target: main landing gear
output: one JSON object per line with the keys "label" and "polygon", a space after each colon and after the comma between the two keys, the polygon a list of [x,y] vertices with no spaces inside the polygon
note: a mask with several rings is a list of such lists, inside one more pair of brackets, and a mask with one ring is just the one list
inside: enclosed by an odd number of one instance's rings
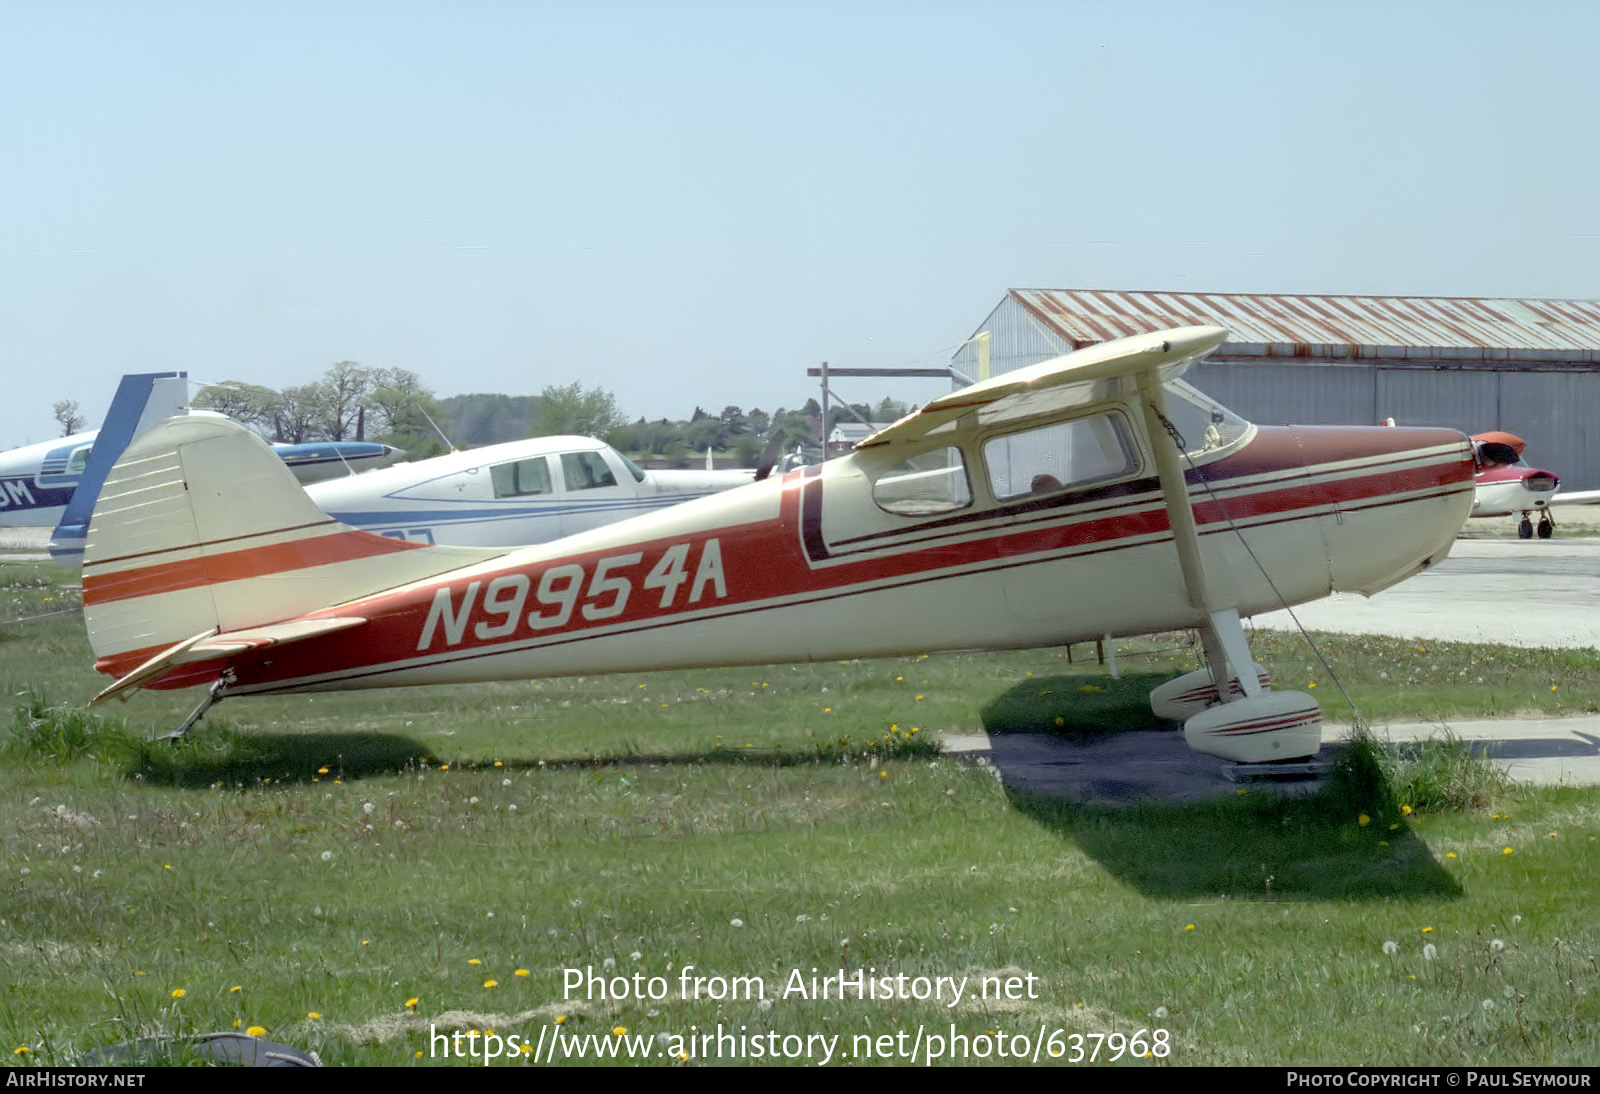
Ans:
{"label": "main landing gear", "polygon": [[[1304,692],[1272,692],[1266,670],[1251,658],[1236,609],[1210,612],[1200,630],[1209,666],[1163,684],[1151,693],[1151,708],[1158,717],[1184,721],[1185,742],[1196,750],[1242,764],[1280,763],[1306,759],[1320,751],[1322,710],[1315,700]],[[1221,668],[1228,680],[1225,694],[1215,684],[1214,668]]]}
{"label": "main landing gear", "polygon": [[[1553,520],[1547,510],[1540,510],[1536,536],[1540,539],[1548,539],[1552,537],[1554,525]],[[1529,512],[1524,512],[1518,527],[1519,538],[1526,539],[1533,538],[1536,531]]]}

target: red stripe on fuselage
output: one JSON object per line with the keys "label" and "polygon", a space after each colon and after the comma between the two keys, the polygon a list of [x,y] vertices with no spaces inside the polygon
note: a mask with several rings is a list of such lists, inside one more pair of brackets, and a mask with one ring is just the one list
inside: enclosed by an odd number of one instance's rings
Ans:
{"label": "red stripe on fuselage", "polygon": [[138,567],[105,574],[83,576],[84,603],[91,605],[206,586],[217,583],[260,577],[306,568],[394,553],[423,546],[354,529],[280,543],[224,552],[190,559]]}

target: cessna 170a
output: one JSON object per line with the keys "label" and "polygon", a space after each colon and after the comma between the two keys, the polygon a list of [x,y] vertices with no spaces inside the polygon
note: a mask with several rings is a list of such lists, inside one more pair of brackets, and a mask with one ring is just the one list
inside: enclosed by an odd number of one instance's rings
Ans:
{"label": "cessna 170a", "polygon": [[140,687],[210,689],[180,734],[217,699],[258,694],[1056,645],[1103,636],[1198,627],[1210,664],[1153,692],[1155,713],[1183,720],[1192,747],[1244,763],[1312,756],[1320,747],[1320,709],[1308,694],[1273,691],[1250,654],[1240,617],[1344,590],[1377,591],[1446,556],[1470,506],[1475,457],[1466,437],[1447,429],[1254,427],[1177,379],[1227,338],[1219,327],[1192,327],[1106,342],[939,397],[835,460],[541,545],[510,550],[416,545],[355,530],[321,513],[253,433],[223,421],[173,418],[138,438],[112,472],[93,518],[84,563],[85,617],[98,669],[115,678],[96,701]]}

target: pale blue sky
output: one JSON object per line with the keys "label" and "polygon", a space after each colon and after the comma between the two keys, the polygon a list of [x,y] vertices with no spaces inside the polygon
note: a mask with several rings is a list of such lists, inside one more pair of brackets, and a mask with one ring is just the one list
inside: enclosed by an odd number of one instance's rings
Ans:
{"label": "pale blue sky", "polygon": [[[96,426],[121,373],[172,368],[277,387],[311,381],[336,360],[413,368],[439,393],[527,392],[575,380],[612,389],[629,415],[686,417],[694,407],[797,405],[816,392],[805,367],[941,364],[1010,287],[1600,297],[1597,5],[1577,3],[678,3],[0,2],[0,448],[52,436],[51,403],[74,396]],[[872,381],[850,397],[926,399],[939,388]]]}

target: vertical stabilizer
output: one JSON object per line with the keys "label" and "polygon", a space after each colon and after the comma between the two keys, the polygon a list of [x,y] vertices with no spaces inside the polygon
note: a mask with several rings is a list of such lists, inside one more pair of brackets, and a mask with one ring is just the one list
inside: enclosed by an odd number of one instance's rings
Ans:
{"label": "vertical stabilizer", "polygon": [[62,561],[76,561],[81,554],[90,517],[111,468],[132,440],[159,421],[189,412],[187,372],[124,375],[94,444],[79,482],[51,538],[50,549],[53,556]]}
{"label": "vertical stabilizer", "polygon": [[265,442],[253,432],[218,415],[189,415],[160,422],[132,442],[110,471],[93,512],[83,556],[84,612],[90,640],[100,670],[121,676],[159,652],[204,632],[230,633],[294,619],[400,585],[501,556],[502,551],[421,546],[349,528],[320,511]]}

